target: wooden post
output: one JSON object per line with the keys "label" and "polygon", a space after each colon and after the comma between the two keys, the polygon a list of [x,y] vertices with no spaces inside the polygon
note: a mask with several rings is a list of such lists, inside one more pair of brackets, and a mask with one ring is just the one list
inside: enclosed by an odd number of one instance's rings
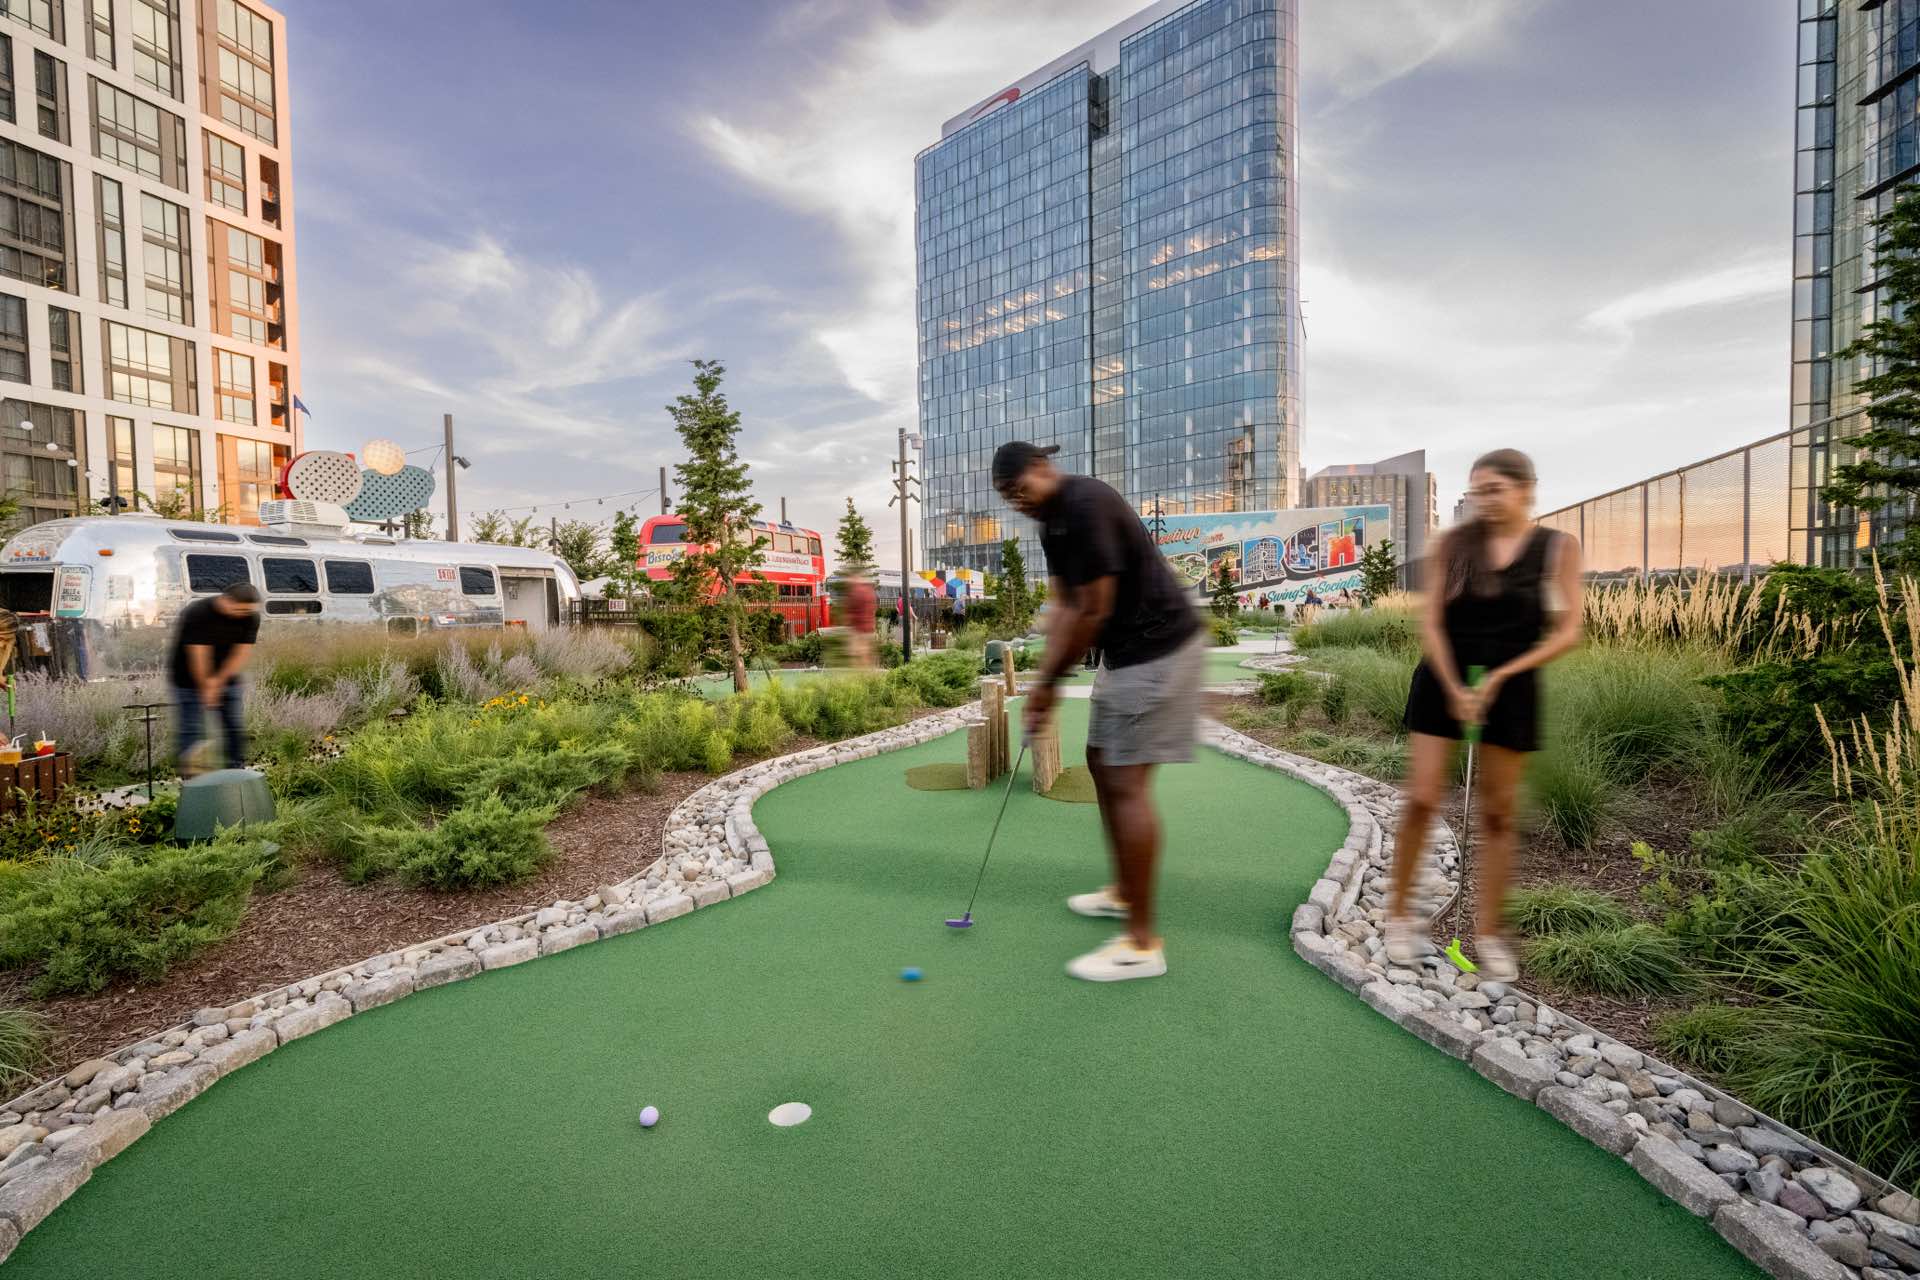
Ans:
{"label": "wooden post", "polygon": [[980,790],[986,788],[989,778],[990,743],[988,739],[989,725],[983,722],[967,726],[967,771],[969,789]]}
{"label": "wooden post", "polygon": [[1019,695],[1016,683],[1014,663],[1009,649],[1008,655],[1003,664],[1003,691],[1005,695],[1010,697]]}
{"label": "wooden post", "polygon": [[1061,771],[1060,758],[1060,748],[1057,725],[1050,725],[1030,741],[1030,753],[1034,762],[1032,786],[1036,793],[1044,795],[1052,789]]}
{"label": "wooden post", "polygon": [[1002,683],[997,677],[983,677],[978,682],[982,714],[988,727],[989,759],[989,776],[996,778],[1006,771],[1006,721]]}

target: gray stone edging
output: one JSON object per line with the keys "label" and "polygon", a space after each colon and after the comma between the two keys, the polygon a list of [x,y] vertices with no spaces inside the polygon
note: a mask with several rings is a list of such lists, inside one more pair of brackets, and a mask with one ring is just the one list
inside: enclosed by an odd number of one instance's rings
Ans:
{"label": "gray stone edging", "polygon": [[[1333,796],[1350,815],[1350,835],[1292,918],[1292,945],[1297,954],[1387,1018],[1505,1089],[1535,1104],[1602,1148],[1625,1158],[1648,1181],[1691,1212],[1710,1219],[1721,1237],[1773,1276],[1812,1280],[1898,1280],[1906,1271],[1920,1272],[1920,1202],[1847,1159],[1721,1091],[1581,1023],[1513,984],[1485,982],[1456,970],[1435,951],[1414,971],[1389,965],[1381,935],[1390,852],[1387,829],[1398,815],[1397,787],[1268,746],[1210,720],[1205,735],[1215,749],[1308,782]],[[1451,831],[1444,832],[1435,857],[1448,897],[1457,891],[1458,855]]]}
{"label": "gray stone edging", "polygon": [[640,872],[576,902],[566,900],[347,965],[225,1006],[204,1008],[173,1028],[47,1079],[0,1108],[0,1263],[10,1255],[19,1240],[88,1179],[94,1169],[221,1078],[283,1045],[347,1018],[426,989],[654,925],[760,888],[776,876],[771,850],[750,817],[753,802],[783,782],[851,760],[915,746],[954,731],[977,716],[977,704],[969,704],[883,730],[749,765],[708,783],[674,806],[663,829],[661,855]]}

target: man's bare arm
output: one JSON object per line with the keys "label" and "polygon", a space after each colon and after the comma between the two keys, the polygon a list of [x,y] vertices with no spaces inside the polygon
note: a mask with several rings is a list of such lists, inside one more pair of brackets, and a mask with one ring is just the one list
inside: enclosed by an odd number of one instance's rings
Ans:
{"label": "man's bare arm", "polygon": [[1058,681],[1074,663],[1078,662],[1093,644],[1111,613],[1116,587],[1116,578],[1107,575],[1070,590],[1061,603],[1041,666],[1043,678],[1050,684]]}

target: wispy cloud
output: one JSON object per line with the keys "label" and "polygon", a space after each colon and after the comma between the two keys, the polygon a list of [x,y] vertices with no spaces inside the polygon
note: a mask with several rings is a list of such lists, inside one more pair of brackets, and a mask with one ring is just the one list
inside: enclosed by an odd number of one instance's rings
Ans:
{"label": "wispy cloud", "polygon": [[1635,290],[1590,311],[1583,322],[1589,327],[1621,339],[1630,338],[1636,327],[1647,321],[1682,312],[1711,308],[1768,296],[1783,297],[1791,275],[1789,258],[1783,253],[1752,256],[1737,263]]}
{"label": "wispy cloud", "polygon": [[1326,85],[1333,100],[1344,101],[1361,98],[1440,59],[1467,60],[1499,55],[1510,49],[1522,24],[1543,7],[1545,0],[1347,0],[1339,4],[1307,3],[1302,6],[1302,46],[1311,60],[1312,74]]}

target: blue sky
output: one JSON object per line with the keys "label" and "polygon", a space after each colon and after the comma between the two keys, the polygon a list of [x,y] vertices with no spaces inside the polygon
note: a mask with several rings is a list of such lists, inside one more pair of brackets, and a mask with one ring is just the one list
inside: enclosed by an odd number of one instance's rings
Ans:
{"label": "blue sky", "polygon": [[[281,0],[289,25],[299,297],[310,445],[353,449],[377,435],[429,446],[451,410],[474,468],[461,474],[462,512],[650,488],[676,446],[663,406],[687,385],[690,356],[723,358],[759,494],[771,511],[784,494],[795,520],[826,529],[850,494],[894,547],[886,472],[898,427],[914,425],[911,160],[950,115],[1138,8],[1132,0],[708,3]],[[1787,412],[1793,53],[1790,7],[1727,0],[1303,0],[1301,165],[1306,463],[1310,469],[1428,447],[1448,510],[1473,455],[1508,444],[1535,454],[1548,508],[1782,429]],[[578,505],[537,514],[593,518],[613,509]]]}

